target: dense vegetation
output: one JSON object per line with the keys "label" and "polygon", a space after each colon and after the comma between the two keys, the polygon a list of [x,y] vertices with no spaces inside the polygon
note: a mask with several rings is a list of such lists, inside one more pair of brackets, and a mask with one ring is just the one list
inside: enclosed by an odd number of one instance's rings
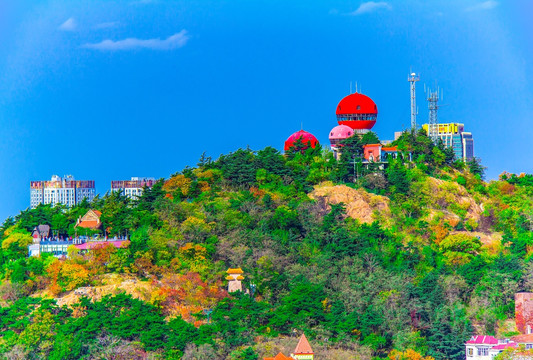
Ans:
{"label": "dense vegetation", "polygon": [[[282,339],[305,332],[314,348],[330,359],[368,358],[417,359],[427,356],[436,359],[463,359],[464,343],[473,333],[500,334],[515,331],[505,321],[514,317],[514,292],[533,289],[531,258],[533,251],[533,175],[502,174],[500,181],[483,182],[483,169],[478,160],[464,164],[441,144],[434,146],[424,133],[406,133],[396,142],[403,155],[389,161],[385,169],[361,163],[362,145],[378,141],[374,133],[346,140],[338,162],[326,148],[305,149],[305,144],[299,144],[284,156],[272,147],[257,151],[239,149],[214,161],[203,155],[195,168],[187,168],[160,182],[134,202],[119,193],[111,193],[71,209],[43,205],[6,220],[0,229],[0,356],[10,359],[181,359],[254,359],[271,354]],[[103,247],[84,255],[70,249],[69,258],[59,260],[44,253],[40,258],[27,258],[27,245],[32,242],[30,231],[38,224],[49,224],[59,236],[73,236],[75,220],[90,208],[102,211],[103,228],[110,235],[128,235],[131,241],[127,248]],[[389,206],[388,212],[374,212],[374,222],[364,222],[347,213],[346,204],[312,200],[310,194],[316,186],[334,186],[379,195]],[[224,278],[227,267],[240,267],[244,270],[246,293],[226,294]]]}

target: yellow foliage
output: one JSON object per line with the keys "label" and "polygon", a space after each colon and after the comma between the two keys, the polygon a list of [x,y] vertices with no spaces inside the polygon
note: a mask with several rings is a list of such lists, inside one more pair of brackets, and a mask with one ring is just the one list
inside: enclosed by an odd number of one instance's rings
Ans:
{"label": "yellow foliage", "polygon": [[170,193],[171,193],[179,189],[180,189],[183,195],[188,195],[188,194],[192,180],[188,178],[181,174],[178,174],[166,181],[162,188],[164,190]]}
{"label": "yellow foliage", "polygon": [[421,354],[411,349],[408,349],[403,352],[397,350],[393,350],[388,354],[388,358],[391,360],[434,360],[434,358],[430,356],[423,357]]}
{"label": "yellow foliage", "polygon": [[2,245],[2,249],[8,249],[12,244],[16,244],[19,248],[25,248],[33,242],[33,239],[30,234],[17,232],[15,233],[10,232],[10,234],[7,238],[3,240]]}
{"label": "yellow foliage", "polygon": [[209,232],[210,230],[210,225],[205,222],[205,220],[198,218],[194,216],[190,216],[181,224],[181,228],[183,232]]}

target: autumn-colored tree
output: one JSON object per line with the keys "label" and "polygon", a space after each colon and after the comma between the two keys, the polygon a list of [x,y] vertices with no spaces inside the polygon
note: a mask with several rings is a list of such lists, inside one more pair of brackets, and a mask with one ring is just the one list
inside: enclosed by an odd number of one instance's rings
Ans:
{"label": "autumn-colored tree", "polygon": [[393,350],[388,354],[388,358],[391,360],[435,360],[433,357],[429,356],[424,357],[419,353],[411,349],[408,349],[404,351]]}
{"label": "autumn-colored tree", "polygon": [[50,292],[56,296],[62,292],[72,290],[87,283],[89,279],[89,270],[84,266],[80,264],[72,263],[65,261],[57,260],[50,264],[46,270],[49,277],[51,279]]}
{"label": "autumn-colored tree", "polygon": [[192,181],[191,179],[181,174],[179,174],[172,177],[166,181],[162,188],[165,192],[172,194],[179,190],[183,195],[187,196],[191,185]]}

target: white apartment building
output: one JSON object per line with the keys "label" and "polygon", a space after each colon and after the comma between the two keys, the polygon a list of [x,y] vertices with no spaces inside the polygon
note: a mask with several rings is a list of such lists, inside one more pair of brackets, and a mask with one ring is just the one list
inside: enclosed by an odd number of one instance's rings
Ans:
{"label": "white apartment building", "polygon": [[111,181],[111,191],[121,191],[127,197],[133,200],[137,199],[138,197],[142,196],[143,192],[145,186],[151,188],[156,182],[155,178],[149,177],[132,177],[131,180],[125,180]]}
{"label": "white apartment building", "polygon": [[76,181],[72,175],[68,175],[62,178],[56,175],[53,175],[50,181],[30,181],[30,204],[31,208],[35,208],[40,204],[50,204],[53,206],[60,204],[70,207],[74,206],[79,203],[85,198],[89,201],[92,201],[96,194],[95,185],[95,180]]}

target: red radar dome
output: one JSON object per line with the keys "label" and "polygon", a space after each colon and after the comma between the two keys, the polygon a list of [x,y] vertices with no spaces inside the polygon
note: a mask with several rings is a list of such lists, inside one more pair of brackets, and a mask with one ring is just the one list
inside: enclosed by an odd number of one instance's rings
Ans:
{"label": "red radar dome", "polygon": [[299,130],[301,131],[296,132],[293,134],[285,141],[284,148],[285,151],[289,150],[291,147],[295,146],[295,145],[299,138],[300,140],[304,146],[303,150],[307,149],[310,145],[314,149],[318,143],[319,143],[315,136],[310,133],[303,130]]}
{"label": "red radar dome", "polygon": [[378,112],[377,107],[373,100],[368,96],[358,93],[353,93],[343,98],[339,103],[336,110],[337,118],[339,125],[346,125],[358,132],[362,130],[370,130],[375,124],[377,120],[377,116]]}

